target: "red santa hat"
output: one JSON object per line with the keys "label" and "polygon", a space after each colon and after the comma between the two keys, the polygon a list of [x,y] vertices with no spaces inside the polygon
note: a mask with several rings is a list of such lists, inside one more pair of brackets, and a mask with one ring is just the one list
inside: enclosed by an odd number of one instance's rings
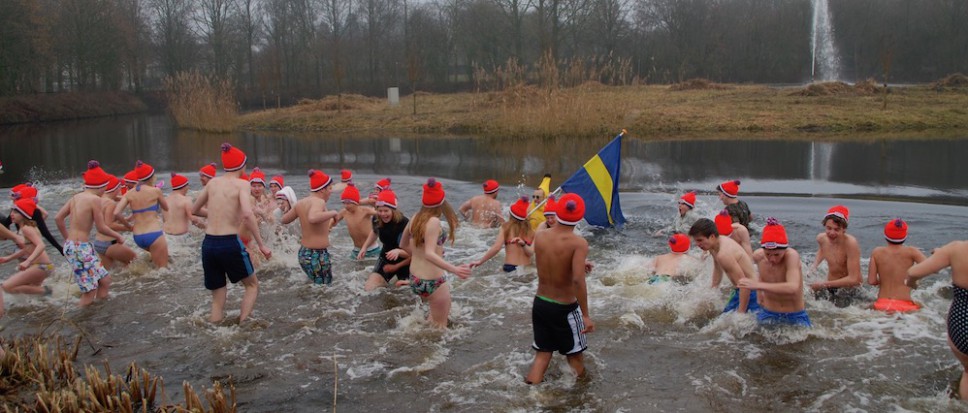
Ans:
{"label": "red santa hat", "polygon": [[899,244],[904,242],[907,238],[908,224],[900,218],[898,218],[889,222],[885,225],[884,232],[885,239],[889,242]]}
{"label": "red santa hat", "polygon": [[846,206],[840,205],[836,205],[838,206],[831,207],[828,211],[824,217],[824,221],[830,217],[838,217],[842,219],[846,222],[849,222],[849,210]]}
{"label": "red santa hat", "polygon": [[28,183],[19,184],[11,188],[10,194],[11,198],[16,199],[22,196],[21,194],[22,190],[28,186],[32,185],[32,184],[28,182]]}
{"label": "red santa hat", "polygon": [[572,193],[568,193],[560,198],[557,202],[556,213],[556,217],[558,222],[564,225],[571,226],[577,225],[584,217],[585,211],[585,204],[583,200],[579,195]]}
{"label": "red santa hat", "polygon": [[285,185],[285,181],[283,176],[279,175],[276,175],[271,178],[270,184],[269,182],[270,187],[273,184],[277,185],[280,189],[284,187]]}
{"label": "red santa hat", "polygon": [[307,173],[310,179],[310,190],[313,192],[317,192],[325,188],[331,184],[333,180],[328,175],[321,171],[315,170],[311,170]]}
{"label": "red santa hat", "polygon": [[669,247],[672,252],[677,253],[685,253],[690,247],[690,238],[684,234],[676,233],[669,237],[668,242]]}
{"label": "red santa hat", "polygon": [[385,190],[390,189],[391,185],[391,179],[388,177],[379,181],[375,184],[375,188],[378,190]]}
{"label": "red santa hat", "polygon": [[789,245],[786,231],[783,225],[781,225],[777,219],[773,217],[769,217],[767,220],[766,226],[763,227],[760,245],[765,249],[783,249],[788,247]]}
{"label": "red santa hat", "polygon": [[548,197],[545,203],[543,215],[547,216],[548,215],[556,215],[557,204],[556,199],[554,195]]}
{"label": "red santa hat", "polygon": [[340,171],[341,182],[343,183],[347,183],[351,181],[352,179],[352,171],[351,171],[347,169],[344,169]]}
{"label": "red santa hat", "polygon": [[20,184],[14,187],[11,191],[11,197],[16,200],[17,199],[36,199],[38,196],[38,190],[32,186],[32,183],[28,182],[29,183]]}
{"label": "red santa hat", "polygon": [[499,183],[495,180],[491,179],[484,182],[483,185],[483,190],[485,194],[491,194],[497,192],[500,188]]}
{"label": "red santa hat", "polygon": [[528,215],[528,209],[530,205],[529,199],[523,196],[510,206],[510,215],[515,219],[522,221],[526,220]]}
{"label": "red santa hat", "polygon": [[178,190],[190,184],[188,178],[182,175],[172,172],[171,175],[170,182],[172,186],[172,190]]}
{"label": "red santa hat", "polygon": [[108,185],[109,175],[100,167],[100,163],[95,160],[88,161],[88,168],[86,172],[84,172],[83,177],[85,184],[85,188],[94,189],[102,188]]}
{"label": "red santa hat", "polygon": [[733,224],[732,219],[727,210],[724,209],[719,212],[714,219],[715,224],[717,228],[718,234],[724,236],[728,236],[732,233],[733,229],[732,224]]}
{"label": "red santa hat", "polygon": [[717,189],[723,193],[726,196],[730,198],[737,198],[741,181],[737,180],[730,180],[732,181],[727,181],[720,184]]}
{"label": "red santa hat", "polygon": [[360,202],[360,194],[358,189],[350,182],[343,191],[340,197],[341,201],[345,203],[349,203],[358,205]]}
{"label": "red santa hat", "polygon": [[392,209],[397,209],[397,198],[395,194],[392,190],[385,190],[380,192],[377,196],[377,200],[375,204],[378,207],[383,206],[388,207]]}
{"label": "red santa hat", "polygon": [[132,184],[137,184],[138,182],[137,170],[131,170],[123,176],[123,180],[125,183]]}
{"label": "red santa hat", "polygon": [[223,143],[221,146],[221,157],[223,168],[226,172],[230,172],[242,169],[244,168],[247,161],[247,158],[244,152],[228,143]]}
{"label": "red santa hat", "polygon": [[113,175],[109,175],[109,180],[105,193],[111,193],[118,190],[120,188],[122,188],[122,181]]}
{"label": "red santa hat", "polygon": [[206,177],[211,178],[215,178],[217,171],[215,163],[211,163],[204,166],[199,170],[199,174]]}
{"label": "red santa hat", "polygon": [[14,201],[13,208],[18,212],[28,219],[32,220],[37,208],[36,202],[30,198],[22,198]]}
{"label": "red santa hat", "polygon": [[138,160],[134,170],[137,180],[142,182],[148,180],[154,176],[155,171],[153,167],[147,164],[140,160]]}
{"label": "red santa hat", "polygon": [[685,205],[691,209],[695,209],[696,198],[696,194],[693,192],[688,192],[683,195],[679,198],[679,203]]}
{"label": "red santa hat", "polygon": [[260,183],[265,186],[266,182],[265,180],[266,176],[259,167],[255,167],[252,172],[249,176],[249,183]]}
{"label": "red santa hat", "polygon": [[443,204],[445,200],[445,192],[441,183],[434,178],[429,178],[423,186],[422,204],[424,207],[431,208],[439,206]]}

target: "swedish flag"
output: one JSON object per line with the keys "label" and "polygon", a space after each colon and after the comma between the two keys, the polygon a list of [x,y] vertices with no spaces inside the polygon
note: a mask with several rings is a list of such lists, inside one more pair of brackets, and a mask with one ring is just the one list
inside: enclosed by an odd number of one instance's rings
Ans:
{"label": "swedish flag", "polygon": [[560,186],[564,192],[578,194],[585,202],[585,220],[591,225],[603,227],[620,226],[626,222],[621,210],[618,187],[619,183],[621,159],[621,138],[625,134],[624,130],[602,149],[571,177]]}

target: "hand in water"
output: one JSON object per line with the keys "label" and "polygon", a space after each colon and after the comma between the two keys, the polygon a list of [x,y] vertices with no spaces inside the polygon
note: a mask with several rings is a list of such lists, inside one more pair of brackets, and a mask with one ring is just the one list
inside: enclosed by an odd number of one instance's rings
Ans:
{"label": "hand in water", "polygon": [[584,329],[580,332],[585,333],[589,333],[594,332],[595,328],[595,324],[594,323],[590,317],[586,315],[582,315],[584,327]]}
{"label": "hand in water", "polygon": [[269,249],[265,246],[260,246],[259,248],[261,253],[265,256],[266,259],[270,259],[272,254],[271,250]]}
{"label": "hand in water", "polygon": [[470,277],[471,273],[472,273],[471,268],[468,264],[463,264],[455,268],[454,274],[458,276],[458,277],[462,279],[466,279]]}

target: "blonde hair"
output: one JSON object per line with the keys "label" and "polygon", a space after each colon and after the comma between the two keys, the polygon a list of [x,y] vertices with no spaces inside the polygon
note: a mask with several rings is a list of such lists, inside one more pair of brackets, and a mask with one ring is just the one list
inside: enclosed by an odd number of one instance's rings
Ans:
{"label": "blonde hair", "polygon": [[530,241],[533,238],[534,232],[528,220],[518,220],[512,216],[511,218],[502,225],[502,229],[505,233],[506,240],[507,239],[518,237],[524,238]]}
{"label": "blonde hair", "polygon": [[[404,217],[400,211],[396,209],[390,208],[392,211],[392,216],[390,222],[397,223],[401,222]],[[376,219],[376,228],[381,228],[386,224],[378,216]]]}
{"label": "blonde hair", "polygon": [[418,247],[423,245],[427,221],[432,217],[439,217],[443,215],[449,226],[449,235],[452,246],[454,244],[456,229],[459,223],[455,212],[449,203],[445,200],[441,205],[432,208],[424,207],[412,218],[411,227],[411,235],[414,240],[414,245]]}

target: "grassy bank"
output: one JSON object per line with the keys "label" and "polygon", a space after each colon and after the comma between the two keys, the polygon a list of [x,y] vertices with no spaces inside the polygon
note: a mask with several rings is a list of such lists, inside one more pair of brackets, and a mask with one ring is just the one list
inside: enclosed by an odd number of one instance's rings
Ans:
{"label": "grassy bank", "polygon": [[606,86],[595,83],[551,91],[531,86],[520,86],[496,92],[448,94],[417,94],[417,114],[413,115],[411,97],[402,97],[400,106],[389,107],[384,99],[344,95],[342,111],[338,112],[335,97],[303,101],[294,107],[250,113],[241,117],[239,125],[241,129],[260,130],[314,131],[342,133],[463,133],[487,136],[591,136],[609,134],[626,127],[633,136],[652,138],[712,137],[832,137],[865,134],[889,135],[894,134],[910,135],[923,134],[968,136],[968,89],[961,87],[938,87],[930,85],[891,88],[884,108],[885,92],[869,82],[851,86],[837,83],[813,85],[805,88],[781,88],[753,85],[722,85],[699,81],[670,86]]}
{"label": "grassy bank", "polygon": [[0,97],[0,124],[10,124],[36,122],[78,119],[134,113],[145,111],[148,107],[137,96],[126,93],[116,92],[93,92],[89,93],[60,93],[4,97]]}

